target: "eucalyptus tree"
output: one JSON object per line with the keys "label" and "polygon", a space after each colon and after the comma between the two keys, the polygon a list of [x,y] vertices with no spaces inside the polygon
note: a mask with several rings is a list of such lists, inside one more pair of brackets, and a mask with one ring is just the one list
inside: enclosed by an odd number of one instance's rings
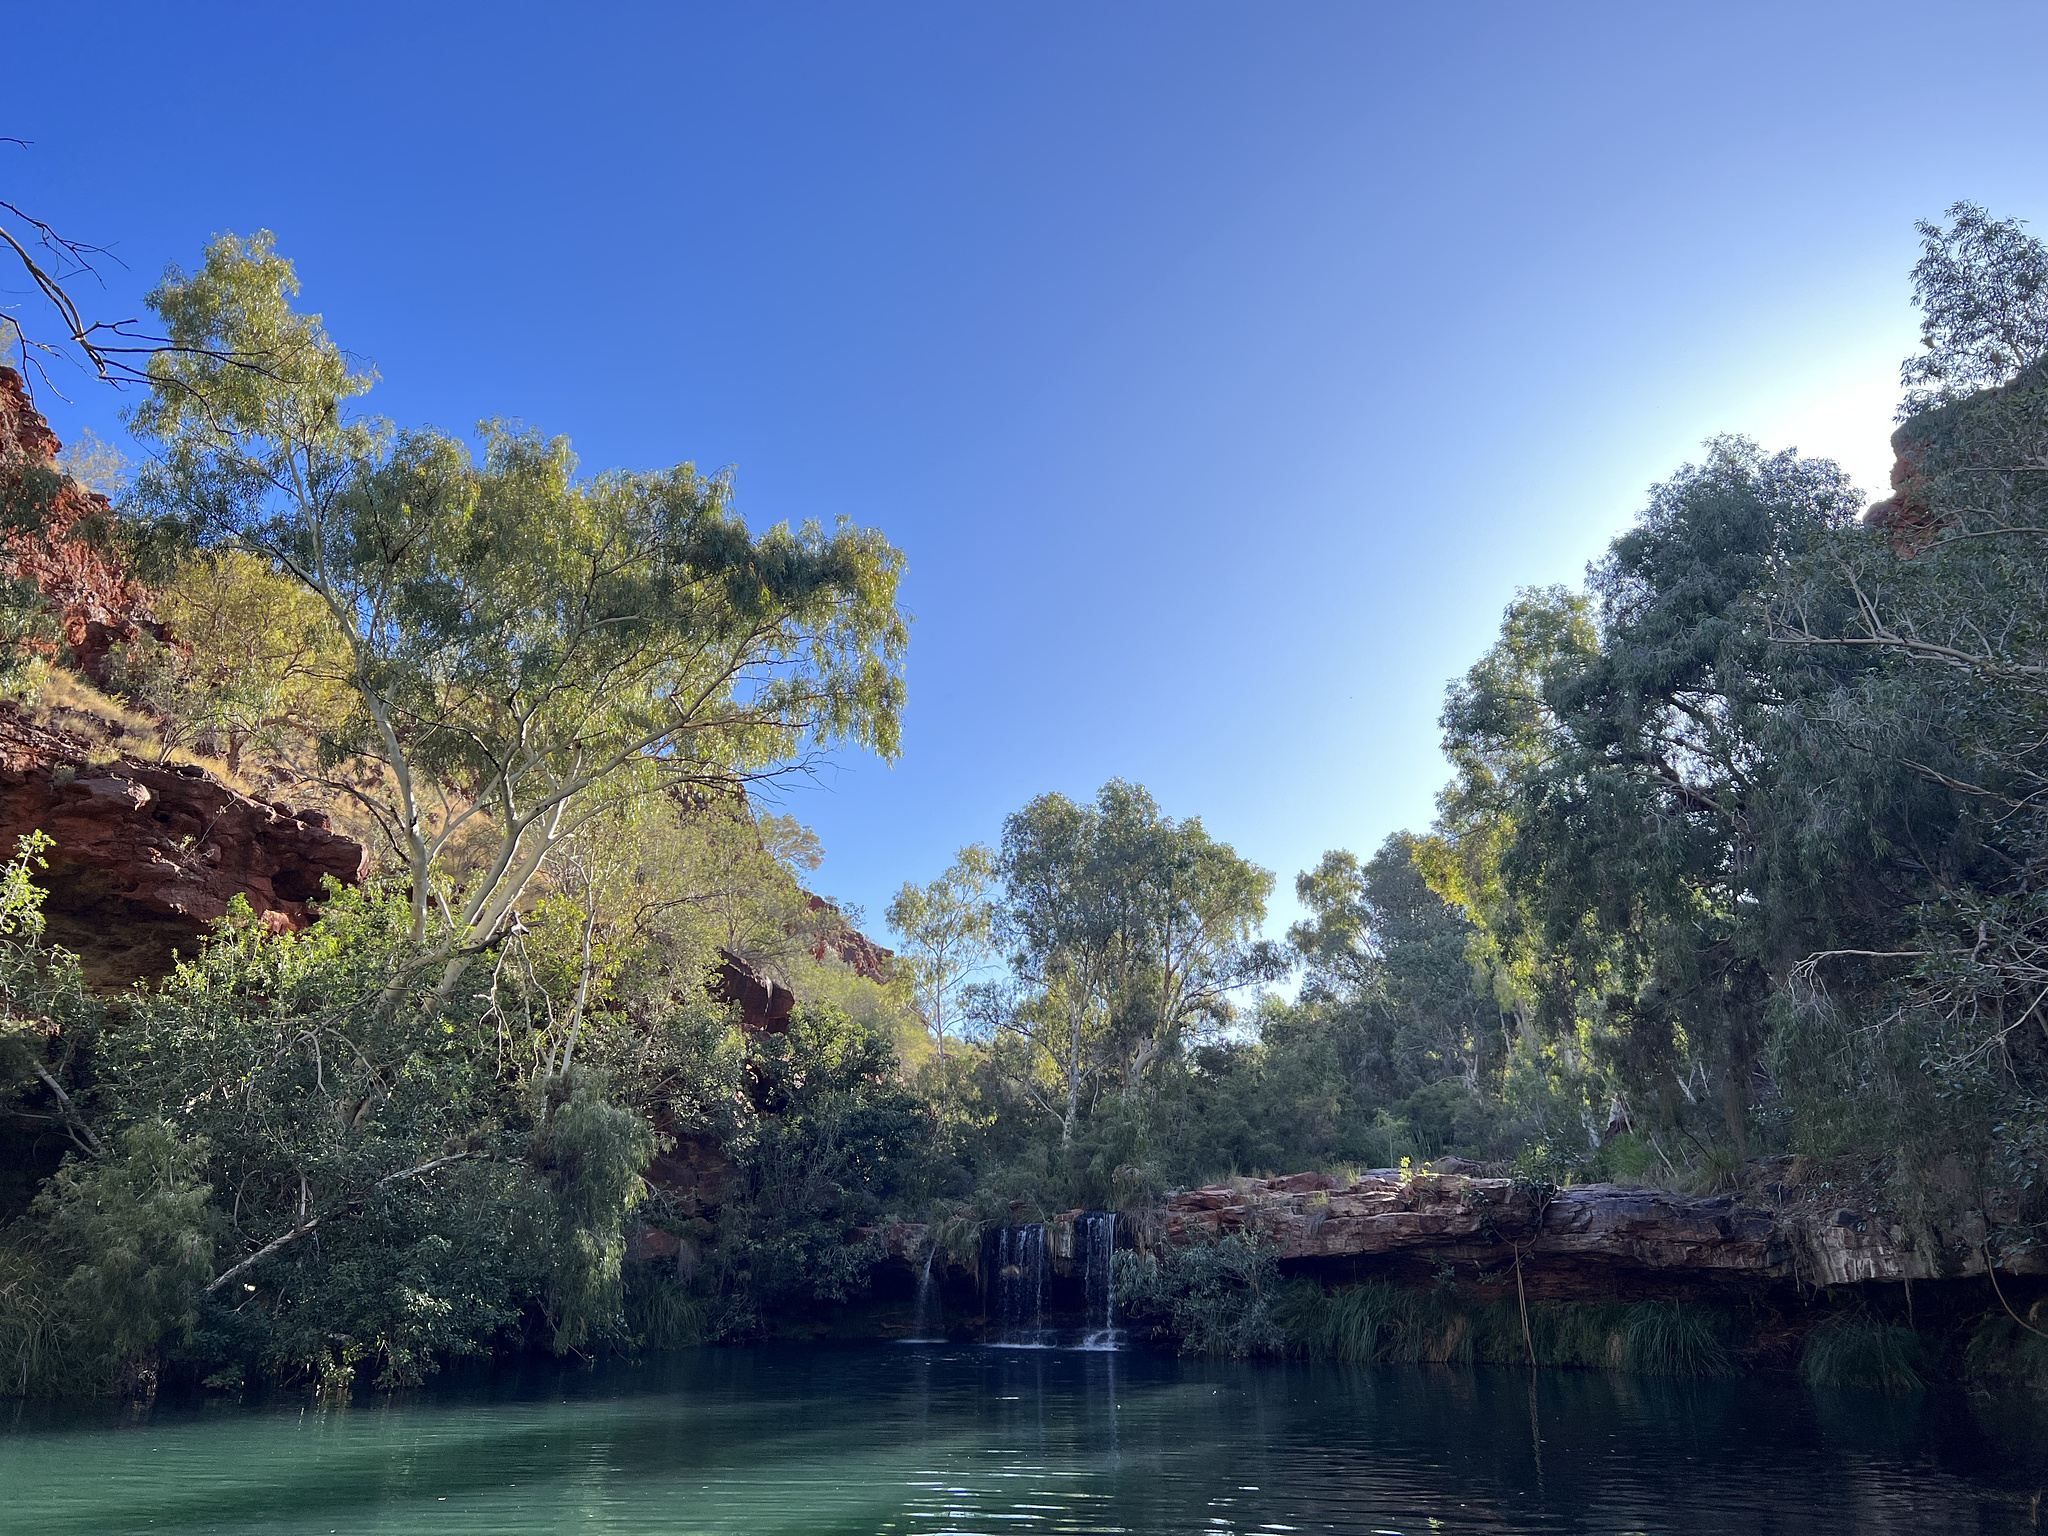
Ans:
{"label": "eucalyptus tree", "polygon": [[[1564,749],[1566,734],[1547,693],[1549,683],[1588,664],[1600,645],[1589,598],[1560,586],[1520,591],[1505,611],[1499,640],[1448,691],[1440,721],[1443,751],[1453,767],[1453,779],[1439,794],[1433,832],[1417,845],[1414,855],[1437,893],[1460,908],[1477,927],[1467,951],[1503,1009],[1513,1014],[1531,1044],[1539,1000],[1551,988],[1520,899],[1504,879],[1503,862],[1520,828],[1521,790]],[[1323,924],[1338,945],[1317,945],[1329,961],[1348,950],[1344,927],[1330,928],[1327,914]],[[1344,871],[1337,870],[1323,905],[1340,905]]]}
{"label": "eucalyptus tree", "polygon": [[[1803,1022],[1832,1047],[1806,1053],[1817,1097],[1857,1106],[1913,1165],[1948,1159],[1991,1170],[1977,1204],[2041,1213],[2039,1190],[2048,1187],[2048,900],[2048,775],[2039,746],[2048,736],[2048,448],[2048,356],[2011,368],[2016,351],[2048,342],[2048,329],[2025,329],[2024,316],[2003,325],[1985,321],[1955,346],[1975,348],[1949,376],[1987,387],[1918,406],[1893,437],[1906,474],[1871,526],[1842,532],[1782,590],[1774,615],[1785,648],[1836,665],[1841,678],[1825,716],[1843,760],[1888,762],[1915,788],[1913,816],[1893,819],[1912,875],[1890,922],[1815,949],[1801,969]],[[1958,288],[1940,295],[1946,313],[2007,316],[2027,297],[2046,301],[2029,275],[2048,272],[2048,249],[2007,224],[1993,255],[1950,274]],[[1868,997],[1864,1027],[1851,1031],[1834,1022],[1846,998]],[[1970,238],[1982,212],[1972,209],[1960,232]],[[1944,249],[1930,230],[1930,258]],[[1955,1203],[1929,1194],[1933,1209]]]}
{"label": "eucalyptus tree", "polygon": [[1166,818],[1144,788],[1113,779],[1087,807],[1056,793],[1040,796],[1006,820],[999,866],[1005,892],[999,925],[1021,993],[1001,1015],[1006,1028],[1030,1040],[1058,1088],[1050,1106],[1060,1119],[1062,1146],[1071,1144],[1087,1091],[1107,1073],[1130,1095],[1153,1063],[1178,1052],[1191,1031],[1228,1024],[1235,994],[1286,969],[1275,948],[1256,939],[1273,877],[1209,836],[1198,819]]}
{"label": "eucalyptus tree", "polygon": [[904,884],[886,911],[887,923],[903,940],[917,1006],[933,1036],[942,1065],[949,1026],[963,1008],[963,994],[992,955],[997,909],[991,894],[998,873],[995,853],[980,843],[962,849],[948,869],[927,885]]}
{"label": "eucalyptus tree", "polygon": [[[733,510],[730,479],[683,465],[660,472],[581,475],[568,443],[500,422],[485,425],[482,456],[436,430],[403,431],[348,408],[375,380],[330,341],[318,317],[293,310],[297,277],[267,236],[217,238],[198,273],[171,272],[149,298],[177,347],[149,360],[152,393],[130,423],[158,454],[138,480],[136,504],[155,528],[206,547],[239,546],[316,594],[342,639],[357,707],[322,743],[327,763],[368,769],[335,777],[378,820],[411,880],[411,942],[439,975],[436,996],[448,999],[474,956],[504,931],[550,853],[613,799],[690,785],[751,783],[841,742],[895,754],[907,626],[895,603],[902,556],[872,529],[779,526],[754,536]],[[489,848],[471,875],[454,877],[442,856],[482,825]],[[223,360],[259,352],[261,372]]]}
{"label": "eucalyptus tree", "polygon": [[1836,466],[1724,438],[1652,493],[1647,509],[1591,574],[1598,631],[1588,630],[1564,600],[1512,611],[1500,653],[1474,672],[1447,707],[1448,747],[1462,774],[1444,801],[1446,842],[1466,859],[1433,857],[1466,891],[1487,896],[1470,906],[1557,1030],[1598,1017],[1624,1080],[1656,1096],[1667,1124],[1712,1086],[1730,1142],[1746,1147],[1748,1094],[1773,984],[1828,926],[1814,888],[1835,853],[1800,743],[1808,707],[1830,684],[1772,642],[1767,608],[1780,582],[1821,543],[1852,524],[1860,503]]}
{"label": "eucalyptus tree", "polygon": [[997,1003],[999,1025],[1029,1042],[1056,1086],[1051,1099],[1034,1097],[1059,1120],[1062,1147],[1073,1143],[1085,1087],[1094,1074],[1109,1015],[1107,988],[1126,938],[1113,891],[1106,889],[1095,853],[1096,813],[1055,792],[1037,797],[1005,820],[1000,860],[1004,897],[999,930],[1010,951],[1010,968],[1021,993]]}
{"label": "eucalyptus tree", "polygon": [[1123,1082],[1126,1093],[1133,1092],[1152,1063],[1178,1054],[1188,1036],[1225,1027],[1235,1018],[1234,998],[1248,987],[1277,978],[1290,967],[1277,947],[1258,938],[1275,878],[1212,837],[1196,816],[1177,821],[1164,815],[1144,787],[1113,780],[1097,796],[1097,853],[1106,886],[1118,896],[1126,942],[1119,952],[1131,965],[1124,990]]}
{"label": "eucalyptus tree", "polygon": [[1912,272],[1915,300],[1922,312],[1922,351],[1904,360],[1900,378],[1907,391],[1900,413],[1902,419],[1930,407],[1959,400],[1980,389],[2001,385],[2048,350],[2048,246],[2025,232],[2024,220],[1993,220],[1982,206],[1960,201],[1947,209],[1948,226],[1921,221],[1922,255]]}
{"label": "eucalyptus tree", "polygon": [[1323,1016],[1354,1090],[1387,1104],[1430,1082],[1456,1079],[1473,1095],[1498,1090],[1503,1011],[1483,989],[1473,965],[1473,945],[1482,930],[1430,886],[1418,857],[1425,844],[1411,833],[1395,833],[1368,862],[1344,850],[1332,851],[1296,881],[1297,896],[1309,915],[1289,928],[1288,941],[1308,970],[1297,1003]]}

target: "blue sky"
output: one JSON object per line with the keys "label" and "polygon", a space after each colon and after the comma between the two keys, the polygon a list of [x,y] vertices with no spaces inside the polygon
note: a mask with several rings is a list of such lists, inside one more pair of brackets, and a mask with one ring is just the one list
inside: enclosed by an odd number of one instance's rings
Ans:
{"label": "blue sky", "polygon": [[[1283,890],[1324,851],[1426,823],[1443,773],[1435,723],[1444,685],[1484,648],[1516,587],[1577,578],[1658,481],[1721,430],[1839,458],[1869,488],[1882,480],[1898,359],[1912,344],[1913,223],[1962,198],[2048,221],[2048,96],[2039,83],[2048,14],[2041,6],[1415,6],[1282,4],[377,5],[49,5],[9,17],[10,83],[0,122],[0,195],[120,254],[102,309],[128,315],[166,261],[194,262],[212,232],[272,228],[336,337],[384,374],[369,404],[400,421],[460,428],[501,413],[573,438],[587,468],[736,465],[740,507],[754,524],[845,515],[882,528],[907,552],[911,701],[898,765],[848,758],[783,798],[826,842],[822,889],[878,912],[902,880],[927,878],[1033,794],[1129,777],[1279,874]],[[57,428],[117,435],[122,398],[83,381],[45,402]]]}

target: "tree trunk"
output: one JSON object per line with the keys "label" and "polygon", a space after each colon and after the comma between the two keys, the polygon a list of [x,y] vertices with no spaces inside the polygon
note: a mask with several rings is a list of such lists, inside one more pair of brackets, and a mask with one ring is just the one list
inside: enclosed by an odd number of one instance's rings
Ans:
{"label": "tree trunk", "polygon": [[1071,1146],[1078,1115],[1082,1020],[1082,1011],[1075,1010],[1070,1013],[1070,1045],[1067,1078],[1066,1108],[1062,1129],[1062,1149]]}
{"label": "tree trunk", "polygon": [[1746,1128],[1746,1096],[1745,1087],[1748,1074],[1739,1061],[1731,1061],[1724,1076],[1722,1096],[1724,1117],[1738,1156],[1746,1161],[1748,1156]]}

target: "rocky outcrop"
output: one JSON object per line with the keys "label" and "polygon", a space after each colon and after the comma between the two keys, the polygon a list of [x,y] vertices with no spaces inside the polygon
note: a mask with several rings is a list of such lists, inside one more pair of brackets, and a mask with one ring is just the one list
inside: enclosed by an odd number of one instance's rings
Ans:
{"label": "rocky outcrop", "polygon": [[[785,1029],[798,998],[791,988],[764,966],[735,951],[722,948],[719,967],[709,985],[714,997],[739,1009],[742,1028],[754,1033],[776,1033]],[[891,980],[894,955],[845,922],[831,902],[813,894],[807,904],[814,919],[823,919],[808,940],[813,960],[838,962],[864,978],[885,985]]]}
{"label": "rocky outcrop", "polygon": [[[1602,1184],[1547,1191],[1504,1178],[1377,1169],[1351,1181],[1316,1173],[1206,1187],[1171,1196],[1159,1215],[1160,1234],[1170,1244],[1247,1230],[1274,1244],[1283,1264],[1359,1275],[1378,1270],[1422,1276],[1448,1265],[1499,1280],[1518,1263],[1528,1295],[1567,1298],[1669,1286],[1764,1282],[1816,1286],[1984,1273],[1981,1249],[1930,1252],[1879,1212],[1816,1201],[1778,1184],[1776,1197],[1698,1196]],[[2048,1273],[2048,1262],[2015,1260],[2012,1270]]]}
{"label": "rocky outcrop", "polygon": [[2038,503],[2038,488],[2025,481],[2012,485],[2013,465],[2033,465],[2048,425],[2048,357],[2032,362],[2006,383],[1925,408],[1902,422],[1890,439],[1896,460],[1890,473],[1891,495],[1871,505],[1862,516],[1865,524],[1881,532],[1898,554],[1909,557],[1933,544],[1960,521],[1979,529],[2017,522],[2031,526],[2039,520],[2029,508]]}
{"label": "rocky outcrop", "polygon": [[1909,427],[1901,427],[1891,438],[1895,459],[1890,474],[1891,495],[1869,506],[1863,514],[1864,523],[1883,532],[1898,553],[1909,554],[1931,541],[1939,531],[1931,506],[1931,486],[1921,466],[1922,452],[1909,435]]}
{"label": "rocky outcrop", "polygon": [[107,498],[64,478],[54,467],[62,445],[29,398],[18,371],[0,366],[0,500],[6,503],[5,529],[0,535],[0,570],[34,585],[50,603],[70,662],[96,682],[105,683],[111,648],[145,633],[160,641],[168,637],[150,614],[148,596],[116,556],[88,534],[111,517]]}
{"label": "rocky outcrop", "polygon": [[356,885],[367,873],[369,855],[362,845],[329,829],[326,816],[251,799],[192,766],[148,763],[129,758],[97,763],[91,743],[34,725],[11,706],[0,706],[0,849],[10,854],[22,835],[39,829],[55,840],[37,880],[50,892],[45,908],[51,939],[79,953],[89,982],[110,988],[169,970],[173,950],[190,956],[210,924],[224,916],[238,894],[274,932],[303,929],[325,878]]}
{"label": "rocky outcrop", "polygon": [[720,950],[720,966],[710,982],[710,991],[717,1000],[739,1008],[741,1028],[752,1033],[777,1033],[785,1029],[796,1000],[794,992],[762,968],[732,950]]}
{"label": "rocky outcrop", "polygon": [[814,915],[831,914],[823,929],[815,938],[812,948],[813,958],[819,961],[833,960],[848,967],[861,977],[885,985],[893,978],[894,953],[881,946],[843,920],[837,907],[823,897],[812,895],[809,899],[809,908]]}

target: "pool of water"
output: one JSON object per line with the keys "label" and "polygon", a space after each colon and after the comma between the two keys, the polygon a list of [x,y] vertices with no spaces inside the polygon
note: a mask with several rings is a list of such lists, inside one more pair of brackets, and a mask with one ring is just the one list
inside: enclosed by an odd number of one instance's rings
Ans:
{"label": "pool of water", "polygon": [[303,1398],[112,1407],[0,1406],[0,1528],[27,1533],[648,1533],[1397,1532],[1968,1533],[2033,1530],[2030,1501],[2048,1481],[2048,1417],[2034,1400],[1931,1394],[1909,1399],[1810,1393],[1789,1380],[1701,1385],[1597,1374],[1451,1368],[1353,1369],[1184,1363],[1149,1355],[902,1346],[710,1350],[590,1370],[502,1369],[411,1394],[324,1405]]}

